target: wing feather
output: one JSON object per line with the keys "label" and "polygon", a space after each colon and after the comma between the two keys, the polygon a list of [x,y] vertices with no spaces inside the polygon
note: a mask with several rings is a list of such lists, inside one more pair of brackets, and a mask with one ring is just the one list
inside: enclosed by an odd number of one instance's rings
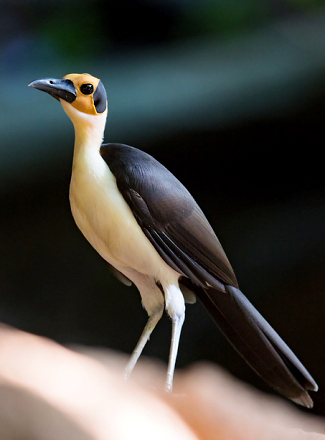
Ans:
{"label": "wing feather", "polygon": [[152,157],[141,151],[128,146],[117,144],[106,144],[101,147],[101,155],[115,176],[118,188],[130,207],[138,223],[146,236],[166,263],[181,274],[180,283],[181,287],[195,293],[208,310],[227,338],[255,371],[274,389],[298,403],[311,407],[312,401],[306,390],[317,390],[317,385],[308,372],[288,347],[256,310],[238,288],[236,277],[220,243],[207,220],[191,195],[185,188],[171,173]]}
{"label": "wing feather", "polygon": [[130,207],[135,217],[143,231],[165,262],[182,275],[190,278],[192,282],[204,288],[209,284],[217,289],[224,291],[224,283],[238,287],[235,275],[222,247],[212,228],[201,210],[186,188],[162,165],[148,154],[129,146],[118,144],[103,144],[100,151],[103,158],[116,178],[117,186]]}

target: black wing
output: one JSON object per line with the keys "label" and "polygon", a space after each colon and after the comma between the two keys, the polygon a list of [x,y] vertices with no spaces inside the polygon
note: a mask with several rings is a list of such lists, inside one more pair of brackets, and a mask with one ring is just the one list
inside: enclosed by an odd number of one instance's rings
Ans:
{"label": "black wing", "polygon": [[130,207],[137,221],[147,237],[164,260],[173,268],[181,274],[191,279],[193,283],[203,287],[211,286],[224,292],[224,283],[237,287],[237,280],[223,249],[218,239],[203,213],[191,195],[173,174],[151,156],[139,150],[129,146],[118,144],[103,144],[100,152],[116,179],[118,188]]}
{"label": "black wing", "polygon": [[280,393],[300,404],[311,407],[312,401],[306,390],[317,390],[317,384],[294,354],[240,291],[233,271],[221,245],[204,215],[192,197],[182,184],[162,165],[146,153],[128,146],[117,144],[106,144],[101,147],[101,154],[116,178],[118,188],[129,205],[141,228],[163,259],[172,267],[181,274],[180,283],[194,292],[205,306],[227,338],[253,369],[272,387]]}

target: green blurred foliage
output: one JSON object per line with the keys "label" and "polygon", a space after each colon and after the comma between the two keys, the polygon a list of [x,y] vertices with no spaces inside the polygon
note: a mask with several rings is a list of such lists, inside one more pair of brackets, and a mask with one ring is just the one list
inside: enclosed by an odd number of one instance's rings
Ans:
{"label": "green blurred foliage", "polygon": [[311,10],[315,7],[325,4],[325,1],[323,0],[287,0],[287,2],[300,10],[306,11]]}
{"label": "green blurred foliage", "polygon": [[186,36],[200,35],[204,36],[213,35],[229,36],[239,31],[248,30],[265,24],[270,20],[278,16],[308,12],[320,5],[325,4],[324,0],[252,0],[205,0],[198,2],[192,2],[186,5],[183,10],[175,30],[175,35],[183,37]]}
{"label": "green blurred foliage", "polygon": [[[40,34],[42,38],[47,42],[65,59],[69,60],[77,58],[87,58],[93,59],[100,53],[104,46],[103,31],[103,21],[100,16],[100,10],[96,4],[82,3],[77,7],[74,2],[70,3],[66,3],[64,15],[61,8],[57,9],[52,7],[45,18],[36,29],[36,33]],[[109,44],[105,37],[105,45]]]}
{"label": "green blurred foliage", "polygon": [[203,35],[223,34],[228,35],[236,31],[255,26],[264,22],[269,17],[269,8],[267,3],[254,0],[238,1],[240,0],[231,0],[227,1],[221,0],[217,0],[213,2],[209,1],[200,3],[196,3],[191,7],[185,9],[181,24],[181,28],[184,34],[193,33]]}

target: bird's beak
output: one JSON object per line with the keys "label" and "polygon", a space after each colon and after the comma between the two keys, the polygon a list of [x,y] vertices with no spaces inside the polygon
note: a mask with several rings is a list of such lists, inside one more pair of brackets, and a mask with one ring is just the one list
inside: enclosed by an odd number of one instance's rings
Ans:
{"label": "bird's beak", "polygon": [[57,99],[62,99],[68,102],[68,103],[72,103],[76,98],[76,91],[72,81],[67,79],[56,79],[48,78],[46,79],[42,79],[36,80],[30,83],[29,86],[33,87],[40,90],[48,93],[52,96]]}

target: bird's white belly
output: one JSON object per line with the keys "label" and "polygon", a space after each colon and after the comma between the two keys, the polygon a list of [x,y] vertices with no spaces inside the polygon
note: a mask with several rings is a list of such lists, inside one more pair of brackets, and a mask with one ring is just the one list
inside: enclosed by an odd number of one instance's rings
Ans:
{"label": "bird's white belly", "polygon": [[142,231],[134,217],[131,210],[118,190],[114,176],[105,162],[97,151],[94,155],[94,151],[84,154],[74,159],[74,163],[70,187],[70,201],[72,213],[77,225],[86,238],[103,258],[118,269],[129,276],[130,269],[142,274],[158,279],[175,278],[175,272],[163,261]]}

